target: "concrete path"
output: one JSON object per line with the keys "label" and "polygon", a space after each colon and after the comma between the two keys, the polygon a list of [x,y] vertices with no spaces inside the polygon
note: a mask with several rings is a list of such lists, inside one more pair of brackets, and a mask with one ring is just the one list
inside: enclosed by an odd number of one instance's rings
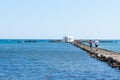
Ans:
{"label": "concrete path", "polygon": [[120,53],[118,53],[104,49],[98,48],[91,48],[88,46],[84,44],[82,44],[75,42],[70,43],[88,52],[88,54],[91,54],[89,55],[99,60],[107,62],[110,66],[120,69]]}

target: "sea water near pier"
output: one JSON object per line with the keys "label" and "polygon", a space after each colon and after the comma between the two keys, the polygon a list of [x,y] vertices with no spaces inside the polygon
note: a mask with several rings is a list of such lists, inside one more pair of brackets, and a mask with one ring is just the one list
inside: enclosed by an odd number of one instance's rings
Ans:
{"label": "sea water near pier", "polygon": [[114,51],[120,53],[120,40],[108,40],[108,43],[107,41],[105,42],[100,42],[100,46],[99,44],[100,48],[104,48],[105,49]]}
{"label": "sea water near pier", "polygon": [[90,57],[86,52],[68,43],[53,42],[49,42],[49,40],[37,40],[37,42],[31,42],[25,43],[24,40],[20,40],[20,42],[17,41],[19,40],[0,40],[0,80],[120,80],[120,70],[118,70],[109,66],[107,63],[100,61]]}

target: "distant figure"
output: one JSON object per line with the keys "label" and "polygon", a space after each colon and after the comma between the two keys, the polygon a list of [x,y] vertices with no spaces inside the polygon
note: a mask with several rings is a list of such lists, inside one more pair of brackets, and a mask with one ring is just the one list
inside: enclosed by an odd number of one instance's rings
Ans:
{"label": "distant figure", "polygon": [[79,43],[78,40],[75,40],[76,43]]}
{"label": "distant figure", "polygon": [[92,40],[89,40],[89,45],[91,49],[92,47]]}
{"label": "distant figure", "polygon": [[95,40],[94,44],[95,42],[95,47],[98,48],[99,42],[100,41],[96,40]]}
{"label": "distant figure", "polygon": [[80,40],[78,40],[81,45],[82,41]]}

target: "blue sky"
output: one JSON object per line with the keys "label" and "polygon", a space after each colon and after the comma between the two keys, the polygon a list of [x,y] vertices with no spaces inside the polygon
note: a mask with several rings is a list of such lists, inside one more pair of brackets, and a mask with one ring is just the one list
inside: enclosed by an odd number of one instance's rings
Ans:
{"label": "blue sky", "polygon": [[71,35],[75,37],[75,38],[86,39],[120,39],[120,0],[1,0],[0,3],[0,39],[22,38],[26,38],[45,39],[60,39],[64,36],[67,35]]}

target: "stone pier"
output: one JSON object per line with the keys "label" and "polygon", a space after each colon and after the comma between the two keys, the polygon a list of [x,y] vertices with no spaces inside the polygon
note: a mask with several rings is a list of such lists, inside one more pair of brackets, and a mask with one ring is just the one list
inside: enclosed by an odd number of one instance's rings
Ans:
{"label": "stone pier", "polygon": [[120,69],[120,53],[118,53],[104,49],[98,48],[91,48],[88,46],[84,44],[82,44],[75,42],[70,43],[74,45],[75,45],[75,46],[80,48],[88,52],[89,55],[99,60],[107,62],[109,65],[115,68],[116,68]]}

